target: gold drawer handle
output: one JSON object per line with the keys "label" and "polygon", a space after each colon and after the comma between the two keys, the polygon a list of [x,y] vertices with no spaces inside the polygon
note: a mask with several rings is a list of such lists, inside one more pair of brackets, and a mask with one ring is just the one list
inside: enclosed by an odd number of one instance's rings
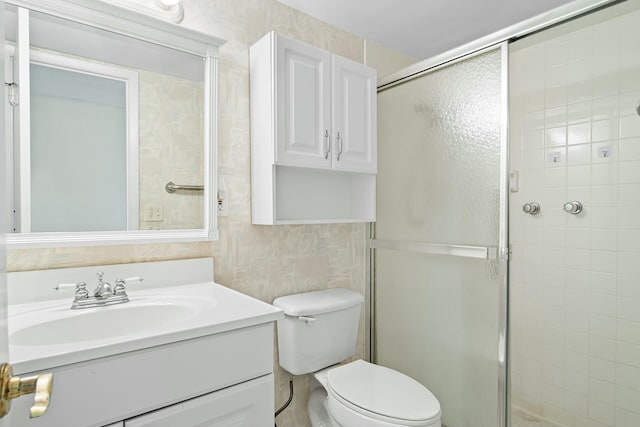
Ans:
{"label": "gold drawer handle", "polygon": [[53,379],[53,374],[49,373],[25,377],[13,377],[13,373],[11,365],[5,363],[0,366],[0,418],[8,413],[11,405],[11,400],[23,395],[30,394],[34,394],[34,403],[30,409],[30,418],[35,418],[44,415],[48,408],[52,389]]}

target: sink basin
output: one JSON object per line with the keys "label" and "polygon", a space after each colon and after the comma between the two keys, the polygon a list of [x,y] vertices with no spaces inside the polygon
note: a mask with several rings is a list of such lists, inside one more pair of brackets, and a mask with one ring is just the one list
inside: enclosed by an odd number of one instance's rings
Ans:
{"label": "sink basin", "polygon": [[[163,304],[128,304],[73,311],[71,316],[60,318],[43,323],[35,323],[13,332],[9,339],[13,344],[23,346],[40,345],[54,345],[98,340],[140,333],[165,327],[176,322],[184,320],[195,315],[193,307],[168,303]],[[38,314],[44,317],[43,313]]]}
{"label": "sink basin", "polygon": [[[257,300],[212,282],[134,290],[128,291],[130,302],[108,306],[71,310],[71,298],[41,301],[22,304],[9,304],[8,329],[10,358],[16,373],[28,373],[59,366],[180,342],[273,321],[282,316],[281,310]],[[50,282],[62,282],[58,279]]]}

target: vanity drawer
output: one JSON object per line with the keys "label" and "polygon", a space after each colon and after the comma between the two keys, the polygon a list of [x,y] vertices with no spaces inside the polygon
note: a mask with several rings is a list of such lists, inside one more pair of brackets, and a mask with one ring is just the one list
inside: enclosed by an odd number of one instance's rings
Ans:
{"label": "vanity drawer", "polygon": [[273,373],[266,376],[196,398],[131,419],[125,421],[124,427],[189,427],[208,426],[231,427],[273,427],[274,397],[274,384]]}
{"label": "vanity drawer", "polygon": [[273,369],[273,322],[255,326],[89,361],[47,370],[54,373],[53,393],[49,410],[43,417],[29,420],[27,411],[32,401],[28,396],[15,400],[10,414],[12,427],[34,426],[97,427],[129,418],[272,373]]}

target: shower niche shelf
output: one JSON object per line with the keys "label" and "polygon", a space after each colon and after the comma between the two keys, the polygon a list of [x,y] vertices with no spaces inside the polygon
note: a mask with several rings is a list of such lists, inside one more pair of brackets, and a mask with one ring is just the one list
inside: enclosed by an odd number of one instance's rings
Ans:
{"label": "shower niche shelf", "polygon": [[266,225],[364,222],[375,221],[375,203],[377,166],[376,101],[376,71],[370,67],[330,53],[322,49],[269,32],[250,48],[251,144],[252,223]]}

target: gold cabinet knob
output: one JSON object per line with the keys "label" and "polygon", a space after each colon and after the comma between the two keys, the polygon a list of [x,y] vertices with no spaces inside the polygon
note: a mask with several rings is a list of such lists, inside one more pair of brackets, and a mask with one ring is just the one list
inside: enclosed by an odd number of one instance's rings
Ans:
{"label": "gold cabinet knob", "polygon": [[53,374],[49,373],[25,377],[13,377],[12,366],[6,363],[0,366],[0,418],[8,413],[10,406],[10,400],[26,394],[34,394],[34,403],[30,409],[30,418],[35,418],[44,415],[49,405],[52,388],[53,378]]}

